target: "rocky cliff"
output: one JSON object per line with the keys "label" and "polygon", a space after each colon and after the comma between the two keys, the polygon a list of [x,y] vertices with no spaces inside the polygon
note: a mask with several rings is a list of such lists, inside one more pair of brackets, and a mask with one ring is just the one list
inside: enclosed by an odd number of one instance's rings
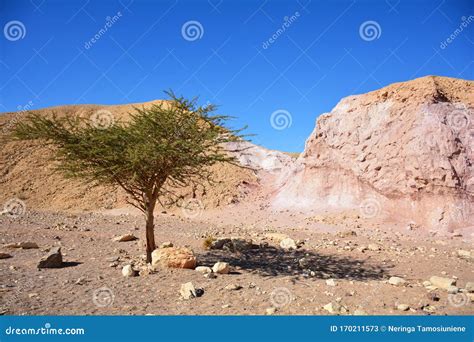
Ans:
{"label": "rocky cliff", "polygon": [[449,228],[473,224],[474,202],[474,81],[428,76],[411,81],[393,84],[379,90],[342,99],[330,113],[325,113],[318,118],[315,129],[306,142],[304,153],[300,156],[273,200],[273,205],[277,207],[292,207],[312,209],[326,209],[359,208],[361,215],[369,218],[377,216],[389,216],[435,228]]}

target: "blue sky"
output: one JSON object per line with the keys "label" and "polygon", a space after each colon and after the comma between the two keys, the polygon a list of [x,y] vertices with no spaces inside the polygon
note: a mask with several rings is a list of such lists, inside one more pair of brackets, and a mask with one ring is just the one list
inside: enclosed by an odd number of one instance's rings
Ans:
{"label": "blue sky", "polygon": [[330,111],[342,97],[373,90],[394,82],[403,81],[427,75],[438,75],[474,79],[474,17],[474,2],[469,0],[391,1],[216,1],[150,1],[128,0],[114,1],[0,0],[0,113],[26,108],[35,109],[64,104],[115,104],[148,101],[164,97],[163,90],[170,89],[187,97],[200,96],[201,103],[211,102],[220,105],[220,112],[237,117],[234,126],[248,125],[256,142],[270,148],[288,151],[301,151],[318,115]]}

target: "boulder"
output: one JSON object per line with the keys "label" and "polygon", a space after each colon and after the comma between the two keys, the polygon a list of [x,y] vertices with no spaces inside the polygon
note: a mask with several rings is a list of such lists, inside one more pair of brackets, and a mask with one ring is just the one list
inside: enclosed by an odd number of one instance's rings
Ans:
{"label": "boulder", "polygon": [[229,264],[225,262],[218,262],[216,263],[215,263],[212,269],[214,273],[223,274],[228,274],[230,270]]}
{"label": "boulder", "polygon": [[241,252],[249,250],[257,247],[251,239],[240,238],[236,237],[229,238],[220,238],[213,240],[210,246],[210,249],[219,250],[225,249],[234,252]]}
{"label": "boulder", "polygon": [[37,266],[39,268],[58,268],[62,267],[63,262],[62,259],[61,248],[59,247],[54,247],[50,249],[49,253],[40,260]]}
{"label": "boulder", "polygon": [[194,269],[196,266],[196,258],[194,254],[190,249],[183,247],[169,247],[165,248],[161,248],[157,249],[152,252],[152,266],[156,267],[160,265],[166,267],[173,268],[177,268]]}
{"label": "boulder", "polygon": [[456,285],[456,281],[455,279],[442,277],[436,276],[432,276],[429,281],[430,281],[433,286],[444,289],[448,289],[451,286]]}
{"label": "boulder", "polygon": [[137,240],[138,238],[132,234],[126,234],[114,238],[113,241],[120,242],[127,242]]}

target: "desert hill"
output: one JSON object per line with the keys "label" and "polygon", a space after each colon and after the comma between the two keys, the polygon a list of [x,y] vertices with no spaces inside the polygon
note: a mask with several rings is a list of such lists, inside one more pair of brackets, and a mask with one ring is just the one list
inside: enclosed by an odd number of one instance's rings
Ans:
{"label": "desert hill", "polygon": [[[0,153],[0,202],[3,203],[12,197],[22,199],[30,209],[80,211],[93,211],[103,209],[123,208],[127,206],[125,192],[118,188],[105,187],[97,185],[85,185],[78,180],[66,179],[60,174],[54,172],[54,165],[49,161],[52,151],[47,148],[41,147],[35,142],[17,142],[5,141],[0,139],[2,146]],[[242,169],[235,166],[222,164],[213,166],[214,176],[212,186],[196,189],[184,189],[182,195],[187,199],[195,197],[204,208],[212,208],[238,201],[248,192],[247,185],[255,183],[256,179],[254,173],[250,170]],[[132,104],[103,106],[99,105],[83,105],[61,106],[36,110],[31,112],[47,115],[54,113],[59,116],[78,115],[96,120],[98,125],[106,125],[113,120],[126,121],[134,107],[144,108],[162,101],[157,100],[149,102]],[[0,136],[6,136],[16,122],[23,119],[29,113],[23,112],[13,112],[0,115]]]}

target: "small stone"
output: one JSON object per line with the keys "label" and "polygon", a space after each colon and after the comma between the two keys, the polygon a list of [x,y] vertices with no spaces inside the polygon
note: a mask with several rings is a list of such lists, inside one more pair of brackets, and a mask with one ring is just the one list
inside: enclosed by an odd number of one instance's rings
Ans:
{"label": "small stone", "polygon": [[422,283],[424,287],[427,287],[432,285],[430,281],[423,281],[423,283]]}
{"label": "small stone", "polygon": [[236,291],[242,289],[242,286],[241,286],[237,284],[227,284],[229,285],[225,286],[225,289],[231,291]]}
{"label": "small stone", "polygon": [[138,274],[137,273],[133,268],[132,265],[125,265],[122,269],[122,275],[125,277],[134,277]]}
{"label": "small stone", "polygon": [[468,259],[472,258],[471,257],[471,252],[466,250],[457,250],[457,253],[458,257]]}
{"label": "small stone", "polygon": [[449,295],[450,294],[455,294],[459,292],[459,291],[458,287],[451,285],[450,287],[449,285],[447,289],[446,289]]}
{"label": "small stone", "polygon": [[209,273],[204,274],[204,277],[208,279],[215,279],[217,277],[215,273],[211,272]]}
{"label": "small stone", "polygon": [[430,279],[431,284],[436,287],[444,289],[447,289],[449,286],[456,285],[456,280],[451,278],[447,278],[436,276],[432,276]]}
{"label": "small stone", "polygon": [[37,266],[39,268],[58,268],[62,267],[63,262],[62,261],[61,247],[54,247],[50,249],[49,253],[40,260]]}
{"label": "small stone", "polygon": [[409,305],[405,304],[400,304],[397,306],[397,310],[401,311],[405,311],[409,310]]}
{"label": "small stone", "polygon": [[137,240],[138,238],[132,234],[126,234],[114,238],[113,241],[120,242],[127,242]]}
{"label": "small stone", "polygon": [[364,310],[360,309],[356,309],[353,314],[354,315],[359,316],[363,315],[367,315],[367,314]]}
{"label": "small stone", "polygon": [[327,311],[332,314],[337,314],[341,313],[345,311],[345,308],[338,303],[336,302],[332,302],[323,306],[323,309]]}
{"label": "small stone", "polygon": [[225,304],[220,307],[223,309],[225,309],[231,307],[231,305],[229,304]]}
{"label": "small stone", "polygon": [[439,294],[438,294],[434,292],[431,292],[427,294],[427,298],[433,301],[439,301],[440,299],[440,298]]}
{"label": "small stone", "polygon": [[212,269],[210,267],[204,266],[199,266],[195,268],[195,272],[196,271],[203,274],[212,273]]}
{"label": "small stone", "polygon": [[212,269],[214,273],[223,274],[228,274],[230,270],[229,265],[228,263],[224,262],[216,262]]}
{"label": "small stone", "polygon": [[271,308],[267,308],[266,311],[266,315],[272,315],[276,313],[277,309],[278,308],[272,307]]}
{"label": "small stone", "polygon": [[436,311],[436,307],[435,306],[427,305],[425,306],[423,306],[422,310],[426,312],[432,313],[432,312]]}
{"label": "small stone", "polygon": [[467,282],[464,288],[465,288],[465,290],[469,293],[474,293],[474,282]]}
{"label": "small stone", "polygon": [[160,248],[170,248],[174,246],[172,242],[168,241],[167,242],[163,242],[160,246]]}
{"label": "small stone", "polygon": [[388,282],[389,284],[397,286],[406,284],[406,280],[404,278],[393,276],[392,278],[391,276]]}
{"label": "small stone", "polygon": [[327,279],[326,281],[326,285],[331,286],[336,286],[336,284],[334,280],[335,279]]}
{"label": "small stone", "polygon": [[188,300],[196,297],[200,297],[203,293],[204,291],[201,289],[196,289],[193,283],[192,282],[189,282],[182,284],[180,290],[180,294],[183,299]]}
{"label": "small stone", "polygon": [[374,251],[380,251],[381,249],[381,247],[379,245],[375,244],[369,244],[367,248],[369,249],[367,250]]}
{"label": "small stone", "polygon": [[296,250],[297,248],[297,246],[294,240],[290,238],[285,238],[287,239],[283,239],[280,243],[280,247],[286,250]]}
{"label": "small stone", "polygon": [[0,259],[5,259],[10,258],[13,256],[7,253],[1,252],[0,252]]}

